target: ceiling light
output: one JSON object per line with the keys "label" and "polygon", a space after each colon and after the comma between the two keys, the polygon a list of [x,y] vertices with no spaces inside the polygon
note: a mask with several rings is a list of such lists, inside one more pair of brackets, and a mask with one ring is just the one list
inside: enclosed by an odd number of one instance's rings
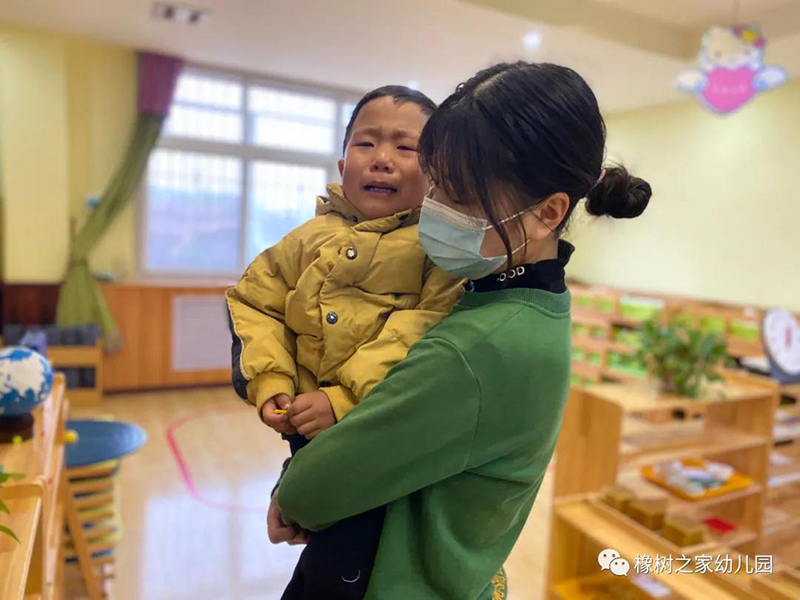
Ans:
{"label": "ceiling light", "polygon": [[523,36],[523,45],[527,51],[533,52],[539,49],[542,43],[542,38],[543,38],[541,30],[535,29],[530,31]]}
{"label": "ceiling light", "polygon": [[195,7],[184,5],[165,2],[154,2],[152,9],[152,16],[156,19],[190,25],[199,25],[208,17],[208,11]]}

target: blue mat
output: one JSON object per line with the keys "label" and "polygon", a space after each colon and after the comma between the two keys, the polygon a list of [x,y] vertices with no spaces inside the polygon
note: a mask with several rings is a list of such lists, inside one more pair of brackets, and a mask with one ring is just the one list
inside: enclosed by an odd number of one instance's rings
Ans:
{"label": "blue mat", "polygon": [[90,420],[69,420],[66,428],[77,431],[79,438],[76,444],[66,445],[66,459],[68,468],[80,467],[119,458],[137,451],[146,441],[147,436],[144,430],[136,425],[126,423]]}

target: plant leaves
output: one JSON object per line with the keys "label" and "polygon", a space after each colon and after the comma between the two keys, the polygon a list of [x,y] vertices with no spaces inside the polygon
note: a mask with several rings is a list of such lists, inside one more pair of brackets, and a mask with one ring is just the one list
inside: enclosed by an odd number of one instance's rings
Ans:
{"label": "plant leaves", "polygon": [[650,367],[651,373],[665,383],[666,389],[673,389],[681,394],[692,397],[698,396],[706,382],[722,380],[716,369],[727,357],[727,344],[724,338],[717,333],[708,333],[693,327],[686,321],[675,321],[665,325],[653,319],[643,324],[641,331],[641,343],[636,354],[637,359]]}
{"label": "plant leaves", "polygon": [[17,537],[12,530],[7,527],[3,526],[0,526],[0,533],[3,533],[9,536],[13,539],[18,543],[20,543],[20,541]]}

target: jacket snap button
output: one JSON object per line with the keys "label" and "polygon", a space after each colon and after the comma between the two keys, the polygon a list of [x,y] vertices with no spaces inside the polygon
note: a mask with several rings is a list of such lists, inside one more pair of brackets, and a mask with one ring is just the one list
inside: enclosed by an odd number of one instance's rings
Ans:
{"label": "jacket snap button", "polygon": [[338,321],[338,317],[337,313],[333,312],[329,312],[326,316],[326,320],[328,324],[333,325],[337,323]]}
{"label": "jacket snap button", "polygon": [[353,260],[358,257],[358,253],[356,249],[351,247],[346,250],[345,255],[349,260]]}

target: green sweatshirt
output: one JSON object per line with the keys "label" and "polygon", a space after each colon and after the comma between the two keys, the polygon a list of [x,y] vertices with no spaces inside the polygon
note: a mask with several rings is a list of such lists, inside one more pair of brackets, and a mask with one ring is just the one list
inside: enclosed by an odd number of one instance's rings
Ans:
{"label": "green sweatshirt", "polygon": [[369,509],[389,504],[366,600],[468,600],[492,598],[489,583],[506,560],[527,519],[554,449],[568,388],[570,361],[570,295],[525,288],[466,294],[449,316],[428,332],[374,390],[338,424],[322,433],[293,459],[280,484],[277,498],[285,520],[313,531]]}

